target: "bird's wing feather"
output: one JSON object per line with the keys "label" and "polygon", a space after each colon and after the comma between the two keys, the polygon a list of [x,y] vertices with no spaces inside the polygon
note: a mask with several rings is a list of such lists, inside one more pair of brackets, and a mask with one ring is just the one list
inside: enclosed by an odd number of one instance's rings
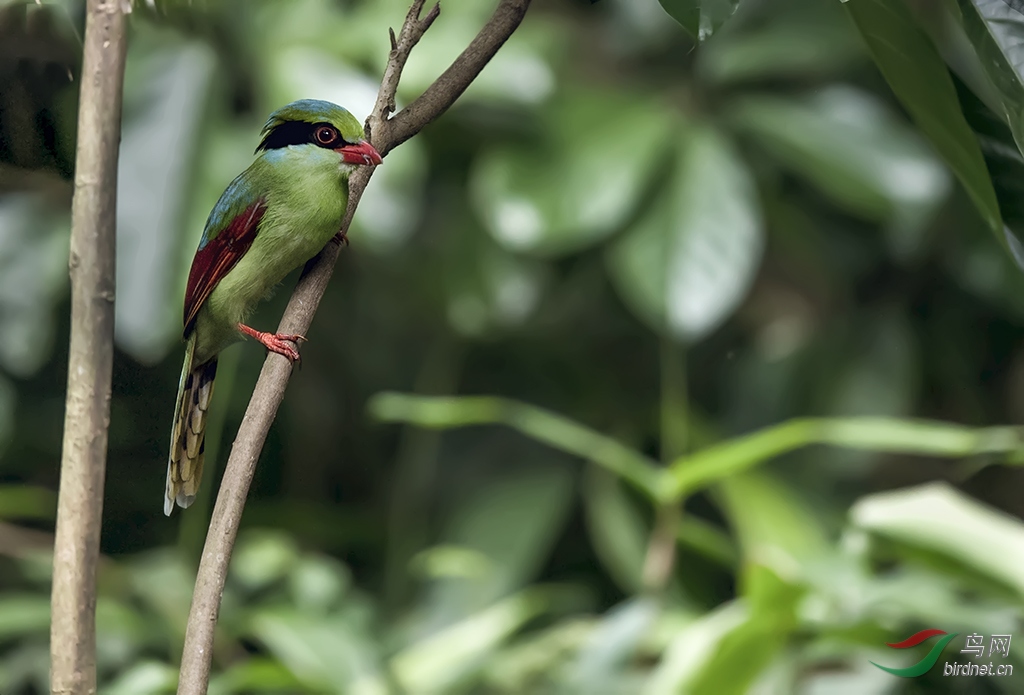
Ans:
{"label": "bird's wing feather", "polygon": [[184,304],[184,335],[188,335],[194,323],[199,310],[221,279],[227,274],[249,249],[257,235],[260,223],[267,209],[265,197],[253,194],[247,187],[243,178],[239,177],[228,188],[212,211],[189,273]]}

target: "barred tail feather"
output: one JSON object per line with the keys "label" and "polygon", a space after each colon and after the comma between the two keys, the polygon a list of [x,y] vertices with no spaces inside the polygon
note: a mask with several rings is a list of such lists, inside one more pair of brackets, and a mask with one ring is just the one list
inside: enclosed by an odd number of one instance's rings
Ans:
{"label": "barred tail feather", "polygon": [[168,516],[172,513],[175,503],[180,507],[187,508],[193,503],[201,481],[204,459],[206,417],[211,399],[217,364],[216,357],[193,368],[192,359],[195,339],[193,335],[188,342],[176,404],[167,472],[164,511]]}

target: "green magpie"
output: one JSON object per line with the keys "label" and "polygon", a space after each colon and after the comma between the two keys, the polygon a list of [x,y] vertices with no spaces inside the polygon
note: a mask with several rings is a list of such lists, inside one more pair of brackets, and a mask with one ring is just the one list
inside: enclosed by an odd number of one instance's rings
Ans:
{"label": "green magpie", "polygon": [[304,336],[261,332],[244,324],[259,302],[266,298],[288,273],[314,256],[333,238],[344,241],[339,232],[348,201],[348,177],[357,167],[379,165],[383,160],[375,148],[363,138],[362,126],[348,110],[329,102],[309,99],[296,101],[272,113],[262,131],[254,163],[230,183],[211,212],[192,263],[184,299],[184,338],[186,345],[174,414],[166,481],[164,513],[170,516],[175,504],[185,509],[193,503],[202,477],[205,427],[219,352],[248,335],[293,362],[299,359],[297,348]]}

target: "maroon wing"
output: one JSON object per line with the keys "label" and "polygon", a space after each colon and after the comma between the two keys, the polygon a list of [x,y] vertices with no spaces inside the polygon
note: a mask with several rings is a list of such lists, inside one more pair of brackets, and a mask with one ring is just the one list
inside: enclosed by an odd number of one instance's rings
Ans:
{"label": "maroon wing", "polygon": [[262,198],[247,207],[216,234],[211,237],[205,235],[193,260],[188,279],[184,305],[184,335],[188,335],[192,328],[199,310],[219,282],[234,266],[251,246],[257,234],[259,224],[266,211],[266,203]]}

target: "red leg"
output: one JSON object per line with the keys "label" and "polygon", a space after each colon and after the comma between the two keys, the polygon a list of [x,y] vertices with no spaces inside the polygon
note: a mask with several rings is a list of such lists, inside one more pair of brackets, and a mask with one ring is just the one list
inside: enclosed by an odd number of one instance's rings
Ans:
{"label": "red leg", "polygon": [[254,338],[261,343],[269,350],[287,357],[293,363],[300,359],[300,355],[296,348],[288,343],[293,343],[297,346],[300,342],[308,340],[303,336],[299,335],[278,334],[274,334],[258,331],[239,322],[238,327],[240,331]]}

